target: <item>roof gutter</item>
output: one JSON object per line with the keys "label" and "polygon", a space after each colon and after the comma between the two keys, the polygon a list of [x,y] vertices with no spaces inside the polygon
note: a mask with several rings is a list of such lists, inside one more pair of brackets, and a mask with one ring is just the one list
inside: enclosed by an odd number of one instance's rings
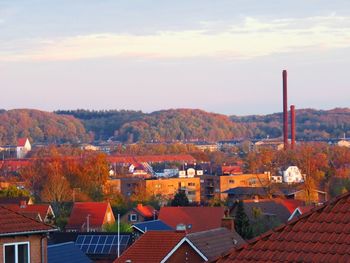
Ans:
{"label": "roof gutter", "polygon": [[50,230],[44,230],[30,231],[18,232],[8,233],[0,234],[0,237],[8,236],[12,236],[25,235],[38,234],[50,232],[55,232],[59,230],[57,229],[52,229]]}

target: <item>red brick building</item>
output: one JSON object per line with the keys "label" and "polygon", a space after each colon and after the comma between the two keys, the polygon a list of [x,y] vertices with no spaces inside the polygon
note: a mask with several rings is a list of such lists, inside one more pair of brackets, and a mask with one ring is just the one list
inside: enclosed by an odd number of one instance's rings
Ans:
{"label": "red brick building", "polygon": [[0,205],[0,262],[21,262],[25,263],[34,262],[47,262],[47,233],[57,230],[51,226],[42,223],[6,208]]}

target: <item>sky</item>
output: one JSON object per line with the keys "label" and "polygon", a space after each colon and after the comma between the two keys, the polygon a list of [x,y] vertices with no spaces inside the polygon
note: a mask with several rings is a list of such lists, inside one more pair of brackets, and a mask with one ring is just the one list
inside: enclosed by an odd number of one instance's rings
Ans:
{"label": "sky", "polygon": [[23,108],[33,108],[50,111],[61,109],[127,109],[148,112],[172,108],[197,108],[212,112],[234,115],[265,114],[282,111],[282,69],[288,70],[288,102],[299,108],[329,109],[337,107],[349,107],[350,86],[348,79],[350,64],[350,0],[263,0],[73,0],[0,0],[0,108],[6,109]]}

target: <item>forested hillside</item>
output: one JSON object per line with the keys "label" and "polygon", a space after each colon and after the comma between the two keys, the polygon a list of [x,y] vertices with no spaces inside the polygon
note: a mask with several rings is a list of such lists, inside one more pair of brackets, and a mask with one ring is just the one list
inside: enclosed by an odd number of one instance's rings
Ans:
{"label": "forested hillside", "polygon": [[61,143],[68,142],[75,143],[79,142],[90,141],[92,137],[86,131],[82,122],[72,116],[61,115],[37,110],[19,109],[6,111],[1,109],[0,113],[0,145],[12,144],[16,144],[18,138],[23,137],[28,137],[33,142],[38,143],[42,142],[49,143]]}
{"label": "forested hillside", "polygon": [[[324,110],[304,109],[296,110],[296,120],[297,138],[300,140],[312,140],[343,137],[345,132],[346,137],[350,137],[350,109],[346,108],[338,108],[326,111]],[[236,116],[231,116],[231,120],[244,126],[253,133],[253,138],[265,138],[268,136],[274,138],[282,136],[282,113],[276,113],[274,114],[266,115]]]}
{"label": "forested hillside", "polygon": [[[59,111],[52,113],[35,110],[22,110],[0,111],[0,144],[14,144],[19,137],[29,137],[32,141],[52,143],[74,142],[87,142],[93,140],[106,140],[110,138],[124,142],[136,142],[141,141],[148,142],[155,141],[159,142],[193,140],[215,141],[229,139],[247,139],[276,138],[282,136],[282,114],[278,113],[267,115],[235,116],[229,117],[225,115],[212,113],[194,109],[175,109],[158,111],[148,114],[137,111],[114,110],[108,111],[90,111],[86,110],[66,111]],[[350,138],[350,109],[317,110],[309,109],[296,110],[297,134],[297,140],[312,140],[332,138],[339,138],[345,135]]]}

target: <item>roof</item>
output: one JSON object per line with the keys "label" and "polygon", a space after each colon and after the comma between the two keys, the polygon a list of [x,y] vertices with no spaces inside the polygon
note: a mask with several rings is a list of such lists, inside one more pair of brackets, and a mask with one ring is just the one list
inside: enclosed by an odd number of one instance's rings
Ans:
{"label": "roof", "polygon": [[23,215],[15,212],[3,206],[0,206],[0,236],[9,236],[25,234],[46,233],[51,231],[55,231],[57,230],[53,227],[37,221],[33,219]]}
{"label": "roof", "polygon": [[46,217],[49,210],[50,209],[51,209],[49,204],[39,204],[27,205],[23,206],[15,204],[11,204],[7,205],[3,205],[10,209],[14,211],[22,214],[29,213],[35,214],[39,214],[42,220],[44,220]]}
{"label": "roof", "polygon": [[74,263],[87,263],[92,262],[75,244],[74,242],[66,242],[68,243],[64,243],[53,245],[48,246],[48,262],[53,263],[69,262]]}
{"label": "roof", "polygon": [[118,163],[125,163],[134,164],[146,162],[155,162],[153,163],[160,162],[176,162],[178,161],[183,162],[181,161],[188,162],[194,162],[196,161],[194,157],[190,155],[186,154],[178,154],[176,155],[144,155],[140,156],[128,155],[122,155],[108,156],[107,159],[109,162]]}
{"label": "roof", "polygon": [[27,139],[28,138],[19,138],[17,141],[17,147],[24,147],[26,143]]}
{"label": "roof", "polygon": [[347,262],[350,257],[350,194],[349,192],[319,207],[312,210],[296,219],[289,221],[289,223],[270,231],[252,240],[246,245],[232,251],[217,262],[283,262]]}
{"label": "roof", "polygon": [[235,247],[242,245],[246,243],[238,233],[234,231],[234,232],[230,231],[226,228],[220,228],[194,233],[188,234],[187,237],[210,261],[217,258],[225,253],[229,250]]}
{"label": "roof", "polygon": [[0,203],[1,205],[14,204],[18,205],[22,202],[25,202],[27,205],[31,198],[29,197],[22,196],[24,197],[0,197]]}
{"label": "roof", "polygon": [[287,222],[289,218],[295,209],[299,206],[305,204],[301,201],[288,199],[275,198],[273,199],[265,199],[243,200],[245,212],[250,220],[253,220],[254,218],[253,208],[259,208],[263,215],[272,215],[276,217],[283,223]]}
{"label": "roof", "polygon": [[180,245],[184,242],[188,242],[195,251],[205,258],[202,259],[206,260],[206,258],[186,237],[185,232],[165,231],[148,231],[143,235],[132,245],[117,259],[113,262],[126,262],[126,260],[131,260],[132,263],[143,263],[164,262],[176,249]]}
{"label": "roof", "polygon": [[224,207],[162,207],[160,210],[159,216],[158,218],[168,225],[175,229],[178,224],[185,224],[187,227],[187,232],[190,233],[208,230],[221,227],[222,218],[224,217]]}
{"label": "roof", "polygon": [[91,228],[102,227],[109,203],[101,202],[75,202],[66,227],[66,229],[81,229],[85,225],[87,221],[87,217],[89,216],[89,225]]}
{"label": "roof", "polygon": [[140,214],[144,217],[150,218],[155,216],[156,211],[152,206],[148,205],[146,205],[138,204],[136,208],[133,209]]}
{"label": "roof", "polygon": [[153,220],[151,221],[146,221],[138,223],[135,223],[132,227],[143,233],[147,231],[159,231],[174,230],[174,229],[163,222],[164,221],[158,220]]}
{"label": "roof", "polygon": [[242,170],[240,166],[236,165],[237,166],[223,166],[221,167],[223,175],[224,174],[233,174],[242,173]]}

